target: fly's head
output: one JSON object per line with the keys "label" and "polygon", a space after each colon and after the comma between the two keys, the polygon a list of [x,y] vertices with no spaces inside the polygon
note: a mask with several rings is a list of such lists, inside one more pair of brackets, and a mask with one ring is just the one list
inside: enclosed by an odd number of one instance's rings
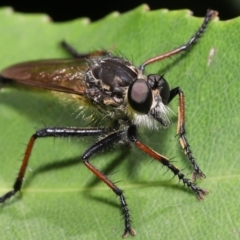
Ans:
{"label": "fly's head", "polygon": [[126,95],[128,108],[128,114],[132,120],[133,123],[140,126],[145,126],[148,128],[156,128],[160,125],[156,123],[158,122],[165,127],[169,125],[170,121],[168,114],[168,110],[167,105],[169,101],[170,89],[168,84],[164,77],[156,74],[151,74],[147,76],[141,75],[139,74],[140,78],[139,76],[136,80],[131,83],[129,87]]}

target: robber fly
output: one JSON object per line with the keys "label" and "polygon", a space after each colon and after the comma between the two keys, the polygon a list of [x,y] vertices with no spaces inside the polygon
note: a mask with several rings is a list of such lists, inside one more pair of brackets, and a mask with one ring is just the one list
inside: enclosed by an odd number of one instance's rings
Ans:
{"label": "robber fly", "polygon": [[[185,133],[185,117],[184,94],[180,87],[170,89],[168,84],[164,77],[160,75],[154,74],[145,75],[145,68],[146,66],[187,50],[192,46],[203,33],[211,19],[217,15],[216,11],[208,10],[202,24],[198,30],[187,43],[173,50],[149,59],[137,67],[127,60],[118,56],[114,56],[106,51],[98,51],[88,54],[80,54],[66,42],[62,43],[63,47],[74,57],[71,59],[49,60],[42,60],[20,63],[9,67],[1,71],[1,77],[5,79],[9,79],[25,85],[67,93],[71,95],[78,100],[80,105],[83,102],[94,109],[91,116],[93,118],[98,115],[98,119],[105,119],[109,124],[105,127],[90,127],[86,128],[68,127],[46,127],[35,132],[31,137],[27,146],[18,175],[13,186],[13,189],[0,197],[0,203],[3,203],[21,190],[23,179],[36,138],[53,137],[76,137],[95,136],[106,135],[95,143],[83,153],[82,160],[85,166],[97,177],[110,187],[119,198],[124,218],[124,226],[123,237],[137,234],[131,225],[131,219],[127,202],[122,190],[117,187],[110,179],[92,165],[89,160],[92,156],[119,142],[129,142],[134,144],[142,151],[165,166],[175,175],[201,200],[208,191],[196,186],[193,182],[198,178],[205,178],[204,174],[197,164],[188,143]],[[179,137],[180,144],[193,168],[192,180],[186,178],[184,174],[170,162],[168,158],[156,152],[140,141],[137,136],[137,128],[144,126],[150,129],[159,129],[159,126],[167,127],[170,123],[167,106],[177,95],[179,99],[178,122],[177,133]]]}

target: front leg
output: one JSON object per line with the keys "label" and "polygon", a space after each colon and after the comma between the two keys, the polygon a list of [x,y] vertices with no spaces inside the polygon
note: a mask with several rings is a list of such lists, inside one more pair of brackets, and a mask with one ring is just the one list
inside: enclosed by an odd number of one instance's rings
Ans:
{"label": "front leg", "polygon": [[206,177],[204,173],[202,172],[200,168],[197,164],[195,159],[190,148],[190,146],[186,137],[185,124],[185,109],[184,94],[182,90],[178,87],[173,89],[170,92],[169,102],[176,96],[178,95],[179,97],[178,117],[178,121],[177,134],[179,136],[179,140],[182,148],[183,149],[185,154],[189,160],[194,170],[192,176],[193,181],[195,181],[198,177],[200,178],[204,178]]}

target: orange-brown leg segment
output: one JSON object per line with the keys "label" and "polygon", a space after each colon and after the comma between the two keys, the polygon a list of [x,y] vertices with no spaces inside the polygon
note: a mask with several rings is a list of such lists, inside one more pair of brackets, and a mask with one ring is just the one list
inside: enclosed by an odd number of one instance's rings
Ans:
{"label": "orange-brown leg segment", "polygon": [[189,160],[194,170],[193,171],[192,178],[194,182],[197,178],[204,178],[206,177],[204,173],[202,172],[197,164],[195,159],[193,155],[186,137],[185,124],[185,111],[184,94],[182,90],[178,87],[171,90],[170,95],[169,102],[176,96],[178,95],[179,97],[178,117],[178,121],[177,134],[179,136],[179,140],[182,148],[183,148],[185,154]]}
{"label": "orange-brown leg segment", "polygon": [[17,192],[21,190],[21,188],[25,173],[28,163],[29,158],[31,154],[32,149],[36,138],[35,133],[30,139],[26,149],[22,163],[17,177],[13,186],[13,190],[12,190],[8,192],[2,196],[0,198],[0,203],[2,203],[6,201],[6,200],[10,198]]}
{"label": "orange-brown leg segment", "polygon": [[189,179],[185,177],[183,173],[176,167],[165,157],[156,152],[139,141],[136,136],[136,128],[135,126],[131,126],[128,130],[128,138],[140,149],[151,157],[158,161],[168,168],[170,170],[174,173],[173,174],[178,176],[179,180],[183,182],[184,184],[185,185],[194,192],[199,200],[203,200],[205,195],[209,192],[197,186]]}

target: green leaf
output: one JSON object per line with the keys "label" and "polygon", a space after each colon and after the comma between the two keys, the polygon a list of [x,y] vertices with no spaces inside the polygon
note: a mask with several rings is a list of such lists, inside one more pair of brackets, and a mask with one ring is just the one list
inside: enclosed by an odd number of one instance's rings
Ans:
{"label": "green leaf", "polygon": [[[239,72],[240,46],[239,18],[224,22],[213,20],[206,32],[193,49],[186,54],[162,61],[146,68],[148,73],[164,74],[171,87],[181,86],[186,96],[186,125],[191,148],[207,178],[197,181],[197,185],[209,190],[209,195],[200,203],[188,189],[168,172],[159,164],[137,150],[126,146],[118,146],[95,157],[90,161],[115,181],[120,181],[117,185],[125,191],[131,212],[133,226],[137,232],[136,239],[229,239],[238,238],[240,231],[239,211],[240,207],[239,174],[240,165],[239,156],[239,108],[240,70]],[[118,199],[109,188],[95,178],[82,164],[80,156],[96,139],[49,139],[37,139],[28,167],[33,171],[27,171],[21,197],[17,196],[5,203],[0,213],[0,239],[119,239],[123,231],[123,223]],[[44,15],[14,13],[8,8],[0,9],[0,65],[1,69],[14,63],[36,59],[63,58],[69,56],[58,45],[64,38],[81,52],[87,52],[99,49],[119,51],[138,66],[145,60],[151,57],[170,50],[188,41],[200,25],[203,19],[194,17],[186,10],[168,12],[168,10],[148,11],[144,5],[136,9],[121,15],[114,12],[98,22],[89,23],[86,18],[64,23],[53,23]],[[83,122],[72,104],[62,103],[49,92],[31,90],[24,88],[11,88],[5,87],[0,90],[0,150],[1,154],[0,169],[0,194],[10,190],[19,168],[26,144],[35,130],[46,126],[82,126]],[[192,171],[179,145],[176,137],[177,117],[173,115],[171,128],[157,132],[141,132],[141,140],[162,154],[174,159],[174,164],[190,177]],[[178,102],[176,98],[170,106],[176,114]]]}

